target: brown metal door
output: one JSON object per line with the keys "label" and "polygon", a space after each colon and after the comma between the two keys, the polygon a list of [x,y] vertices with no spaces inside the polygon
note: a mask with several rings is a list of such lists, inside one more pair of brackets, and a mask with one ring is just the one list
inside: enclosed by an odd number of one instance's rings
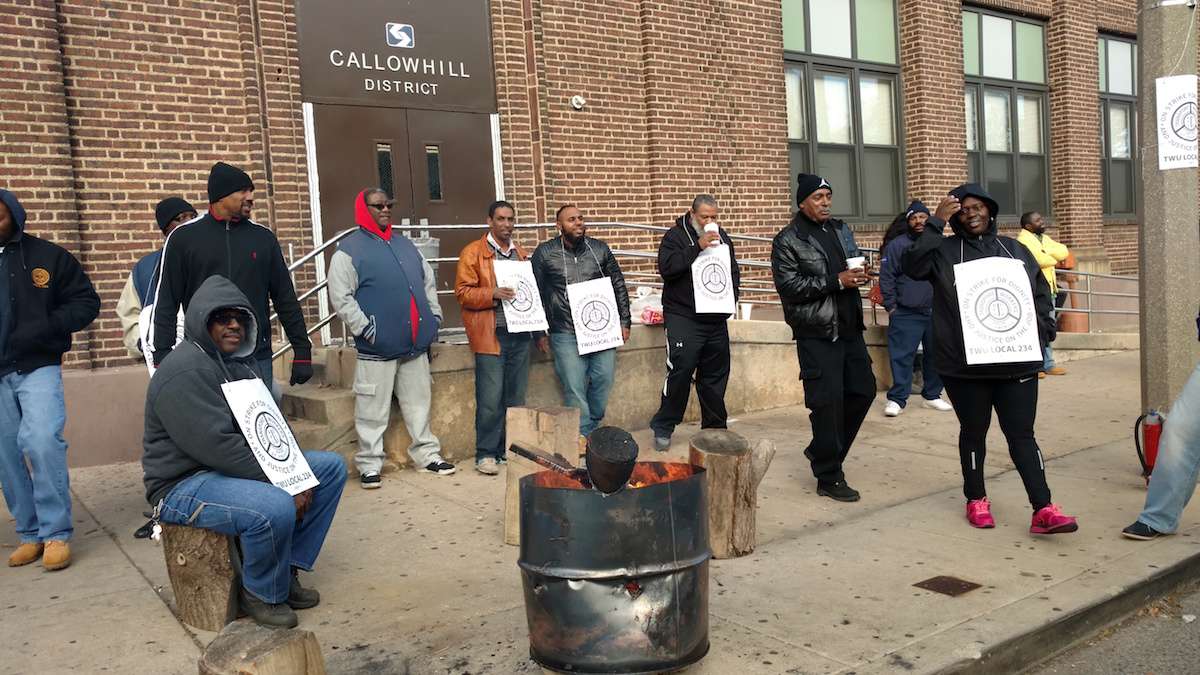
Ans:
{"label": "brown metal door", "polygon": [[[414,218],[413,235],[420,235],[419,223],[424,220],[431,224],[481,224],[485,222],[487,205],[495,198],[496,191],[492,155],[490,115],[481,114],[417,110],[407,110],[409,148]],[[429,233],[440,240],[440,257],[456,257],[467,243],[482,236],[484,229],[436,231]],[[443,293],[441,297],[446,326],[461,326],[460,309],[453,296]],[[436,266],[439,291],[453,290],[456,263],[446,262]]]}

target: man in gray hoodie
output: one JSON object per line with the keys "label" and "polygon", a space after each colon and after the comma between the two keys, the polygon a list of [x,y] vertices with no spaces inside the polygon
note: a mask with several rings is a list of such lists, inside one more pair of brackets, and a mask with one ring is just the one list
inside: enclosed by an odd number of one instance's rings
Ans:
{"label": "man in gray hoodie", "polygon": [[165,358],[151,381],[146,400],[143,465],[146,495],[160,522],[189,525],[239,537],[243,556],[239,604],[254,621],[272,627],[294,627],[299,622],[293,610],[318,605],[320,594],[299,584],[297,569],[311,571],[334,516],[346,477],[345,465],[337,454],[328,452],[303,452],[320,485],[294,497],[269,481],[241,431],[222,390],[222,384],[258,377],[253,360],[257,334],[254,310],[244,294],[226,278],[212,275],[203,282],[192,298],[185,315],[185,339]]}

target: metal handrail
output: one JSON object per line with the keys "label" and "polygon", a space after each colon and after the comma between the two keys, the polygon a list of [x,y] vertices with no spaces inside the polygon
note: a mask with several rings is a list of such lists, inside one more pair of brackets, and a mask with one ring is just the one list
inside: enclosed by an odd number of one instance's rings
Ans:
{"label": "metal handrail", "polygon": [[[307,330],[306,334],[310,336],[314,333],[320,330],[332,322],[336,315],[332,312],[312,327]],[[280,357],[293,348],[289,342],[272,354],[272,360]]]}
{"label": "metal handrail", "polygon": [[353,233],[358,228],[349,228],[338,233],[328,240],[323,243],[312,251],[293,262],[288,267],[288,271],[293,272],[301,267],[305,264],[330,248],[341,240]]}

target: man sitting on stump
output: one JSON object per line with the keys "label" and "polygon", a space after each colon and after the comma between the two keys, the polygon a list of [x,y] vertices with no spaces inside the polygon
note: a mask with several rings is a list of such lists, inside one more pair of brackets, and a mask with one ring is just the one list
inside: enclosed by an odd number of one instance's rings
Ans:
{"label": "man sitting on stump", "polygon": [[333,452],[306,452],[302,453],[319,485],[295,496],[269,482],[231,410],[221,385],[258,377],[253,359],[257,341],[255,314],[247,297],[223,276],[206,278],[192,298],[185,315],[185,338],[160,365],[150,384],[146,400],[143,465],[147,498],[161,522],[207,529],[239,538],[242,557],[240,607],[257,623],[272,627],[296,627],[298,620],[293,610],[317,606],[320,594],[299,584],[297,570],[311,571],[334,516],[347,475],[343,460]]}

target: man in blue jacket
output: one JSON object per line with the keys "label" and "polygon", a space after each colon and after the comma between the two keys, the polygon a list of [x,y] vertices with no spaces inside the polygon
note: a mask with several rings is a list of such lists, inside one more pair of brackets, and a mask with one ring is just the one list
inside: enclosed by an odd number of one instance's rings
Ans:
{"label": "man in blue jacket", "polygon": [[[117,314],[122,326],[123,341],[131,358],[142,359],[143,349],[140,339],[140,321],[143,308],[153,304],[155,296],[156,277],[162,253],[160,249],[141,257],[131,271],[117,305]],[[197,217],[196,208],[180,197],[169,197],[157,203],[155,211],[157,224],[164,237],[168,237],[175,228]]]}
{"label": "man in blue jacket", "polygon": [[71,334],[87,327],[98,316],[100,300],[78,261],[66,249],[24,232],[26,212],[14,194],[0,188],[0,483],[8,509],[15,521],[20,544],[7,561],[13,567],[29,564],[41,558],[45,570],[63,569],[71,563],[69,541],[73,533],[71,500],[66,455],[68,446],[63,438],[66,417],[61,370],[62,355],[71,348]]}
{"label": "man in blue jacket", "polygon": [[355,460],[363,489],[380,488],[384,453],[383,435],[387,429],[392,399],[395,395],[411,440],[407,453],[420,471],[442,475],[455,474],[455,467],[441,458],[439,441],[431,430],[431,372],[428,351],[437,338],[442,316],[433,271],[412,242],[391,228],[391,200],[383,190],[376,188],[362,191],[356,196],[355,217],[359,230],[341,241],[332,257],[328,276],[331,302],[337,314],[354,336],[358,355],[353,389],[356,393],[355,416],[359,447]]}

